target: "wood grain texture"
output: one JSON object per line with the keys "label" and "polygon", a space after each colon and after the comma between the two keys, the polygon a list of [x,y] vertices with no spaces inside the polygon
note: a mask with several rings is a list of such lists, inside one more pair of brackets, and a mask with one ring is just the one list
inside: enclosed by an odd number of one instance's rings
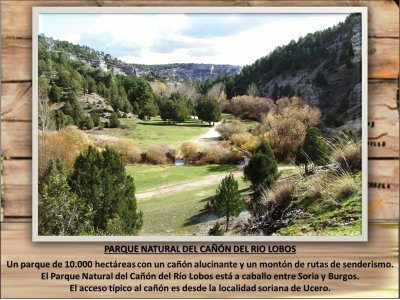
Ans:
{"label": "wood grain texture", "polygon": [[[104,243],[31,243],[31,224],[3,223],[1,229],[3,244],[1,251],[1,280],[2,296],[20,298],[33,296],[41,298],[68,297],[75,297],[138,298],[145,297],[162,298],[227,297],[231,298],[282,297],[310,297],[310,293],[283,293],[277,294],[273,292],[263,293],[242,292],[230,293],[193,293],[184,292],[122,293],[116,295],[111,293],[68,293],[69,285],[76,282],[56,281],[44,281],[39,278],[42,271],[33,269],[22,270],[5,268],[7,260],[12,260],[17,262],[36,261],[95,260],[103,262],[117,259],[122,262],[173,262],[179,260],[193,263],[200,261],[216,261],[227,262],[232,260],[246,263],[251,262],[275,262],[279,260],[294,263],[298,260],[309,262],[330,262],[334,260],[338,262],[354,262],[365,261],[390,262],[394,268],[386,269],[379,268],[340,270],[311,268],[307,267],[295,270],[285,269],[271,269],[259,268],[239,270],[203,269],[173,269],[159,268],[118,270],[102,269],[89,270],[89,272],[104,273],[122,271],[134,272],[149,271],[157,275],[164,271],[181,272],[187,275],[190,271],[214,274],[232,271],[240,275],[252,272],[259,273],[265,271],[273,274],[287,272],[294,273],[298,272],[324,274],[331,272],[351,274],[357,274],[361,280],[349,281],[328,281],[322,284],[328,285],[331,289],[331,293],[312,293],[314,297],[335,297],[351,298],[355,297],[366,298],[397,297],[398,289],[398,224],[370,224],[369,233],[369,241],[365,243],[302,243],[296,244],[297,250],[296,255],[270,255],[266,254],[256,255],[243,254],[239,255],[225,254],[216,255],[182,254],[177,255],[155,254],[107,256],[103,255]],[[168,285],[201,284],[237,284],[238,280],[211,280],[195,281],[187,279],[178,281],[165,280],[161,283]],[[89,282],[81,280],[75,283],[96,285],[111,284],[135,284],[153,285],[161,280],[109,281],[98,280]],[[248,284],[283,285],[297,283],[301,285],[309,283],[317,284],[322,281],[312,282],[305,280],[285,281],[281,280],[265,281],[247,281]],[[55,269],[51,268],[49,272],[76,273],[88,272],[84,269]],[[229,243],[233,246],[238,243]]]}
{"label": "wood grain texture", "polygon": [[397,82],[375,81],[370,81],[368,88],[369,97],[368,110],[368,158],[399,157],[399,109],[397,106]]}
{"label": "wood grain texture", "polygon": [[[399,195],[398,175],[399,169],[399,160],[369,160],[369,177],[368,181],[371,186],[368,191],[368,195],[370,210],[370,219],[376,221],[397,221],[399,218],[399,205],[398,201]],[[5,160],[4,165],[5,188],[4,205],[4,214],[5,218],[20,217],[30,217],[32,213],[31,173],[32,175],[31,160]],[[372,207],[379,201],[379,205],[375,208]]]}
{"label": "wood grain texture", "polygon": [[139,1],[135,0],[119,1],[78,1],[74,0],[68,1],[18,1],[4,0],[2,3],[2,38],[31,38],[31,8],[34,6],[195,6],[295,6],[365,6],[369,8],[369,37],[399,37],[399,30],[398,7],[394,1],[383,1],[379,0],[371,1],[349,1],[345,0],[323,1],[243,1],[223,1],[219,0],[215,1],[210,0],[206,1],[190,1],[186,0],[182,1],[147,1],[143,0]]}
{"label": "wood grain texture", "polygon": [[19,82],[17,83],[8,83],[2,84],[1,94],[1,119],[5,121],[32,121],[32,86],[31,82]]}
{"label": "wood grain texture", "polygon": [[15,122],[11,121],[3,121],[1,129],[2,131],[2,155],[5,157],[19,158],[20,157],[32,157],[32,122],[20,121]]}

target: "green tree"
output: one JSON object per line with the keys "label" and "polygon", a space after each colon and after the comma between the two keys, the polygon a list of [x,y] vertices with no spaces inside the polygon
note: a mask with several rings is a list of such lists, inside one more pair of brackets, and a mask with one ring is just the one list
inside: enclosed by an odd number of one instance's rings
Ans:
{"label": "green tree", "polygon": [[221,108],[219,103],[214,99],[204,96],[202,96],[198,102],[196,109],[196,111],[198,116],[201,120],[209,122],[209,124],[214,126],[214,122],[220,121],[221,117]]}
{"label": "green tree", "polygon": [[93,231],[91,220],[93,213],[91,204],[86,202],[79,198],[71,190],[67,182],[67,174],[66,169],[61,160],[57,158],[49,161],[48,166],[40,181],[39,189],[38,212],[38,229],[39,235],[63,235],[74,236],[88,234]]}
{"label": "green tree", "polygon": [[150,120],[150,118],[155,116],[158,114],[159,110],[159,109],[155,101],[156,100],[150,100],[152,101],[148,101],[144,106],[142,112],[146,118]]}
{"label": "green tree", "polygon": [[99,114],[95,111],[92,111],[90,114],[91,120],[92,118],[93,124],[96,128],[97,127],[100,125],[100,118]]}
{"label": "green tree", "polygon": [[298,165],[304,164],[305,169],[305,173],[308,173],[308,163],[315,163],[320,164],[324,163],[329,151],[329,147],[325,140],[322,136],[318,128],[313,127],[309,127],[306,132],[305,138],[303,143],[298,149],[296,153],[296,158],[295,160]]}
{"label": "green tree", "polygon": [[244,169],[244,176],[246,180],[250,180],[252,184],[254,189],[258,188],[261,185],[268,188],[271,187],[278,177],[278,170],[277,163],[275,157],[273,153],[268,153],[256,152],[256,154],[252,156],[248,164]]}
{"label": "green tree", "polygon": [[119,121],[118,116],[116,112],[113,112],[111,115],[109,123],[109,127],[112,128],[116,128],[120,126],[120,119]]}
{"label": "green tree", "polygon": [[52,85],[52,86],[49,93],[49,99],[53,102],[59,102],[61,100],[62,92],[61,88],[55,85]]}
{"label": "green tree", "polygon": [[108,147],[102,152],[91,146],[84,152],[79,155],[75,161],[73,171],[69,179],[70,186],[77,195],[93,206],[93,223],[95,230],[105,232],[111,227],[118,228],[118,234],[129,235],[134,235],[139,231],[142,225],[142,213],[138,212],[136,203],[134,179],[126,174],[124,162],[116,151]]}
{"label": "green tree", "polygon": [[226,232],[229,228],[229,220],[230,216],[238,216],[245,206],[244,200],[240,193],[238,186],[238,183],[235,179],[232,173],[229,173],[221,182],[216,191],[216,195],[211,203],[215,210],[217,214],[222,215],[226,217]]}

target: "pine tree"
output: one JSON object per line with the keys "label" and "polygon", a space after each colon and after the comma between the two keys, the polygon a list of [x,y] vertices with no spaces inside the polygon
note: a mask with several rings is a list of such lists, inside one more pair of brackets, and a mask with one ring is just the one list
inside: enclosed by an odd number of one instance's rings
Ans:
{"label": "pine tree", "polygon": [[38,211],[39,235],[65,235],[74,236],[86,234],[90,234],[93,230],[91,223],[92,213],[92,206],[76,196],[71,190],[67,182],[67,176],[66,169],[61,160],[57,159],[51,159],[45,172],[40,180],[39,191]]}
{"label": "pine tree", "polygon": [[267,188],[271,187],[278,177],[278,171],[277,162],[275,156],[271,147],[268,142],[264,140],[259,146],[256,150],[256,154],[252,156],[248,164],[244,169],[244,175],[245,179],[250,180],[252,184],[254,189],[261,185]]}
{"label": "pine tree", "polygon": [[211,203],[215,210],[217,214],[222,215],[226,217],[226,232],[229,228],[229,220],[230,216],[238,216],[245,206],[244,200],[240,193],[238,186],[238,183],[235,179],[232,173],[231,173],[222,180],[220,185],[217,188],[215,197]]}
{"label": "pine tree", "polygon": [[324,163],[326,157],[328,153],[329,148],[318,129],[314,127],[311,127],[307,129],[305,138],[303,144],[299,148],[296,153],[296,164],[301,165],[299,164],[304,164],[305,169],[305,173],[308,173],[308,165],[310,162],[319,164]]}
{"label": "pine tree", "polygon": [[137,211],[135,195],[135,187],[133,178],[126,174],[124,163],[118,153],[114,150],[107,147],[102,153],[93,147],[89,147],[86,151],[80,154],[77,158],[74,165],[74,169],[69,179],[70,186],[75,193],[81,198],[92,205],[94,214],[93,223],[95,230],[99,232],[107,232],[107,227],[111,226],[115,227],[117,222],[118,217],[121,221],[119,224],[124,235],[134,235],[139,231],[142,225],[142,213]]}

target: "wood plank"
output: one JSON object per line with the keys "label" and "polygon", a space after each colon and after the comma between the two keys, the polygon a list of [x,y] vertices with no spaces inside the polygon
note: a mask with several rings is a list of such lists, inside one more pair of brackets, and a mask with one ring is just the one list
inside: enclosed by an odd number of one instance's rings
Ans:
{"label": "wood plank", "polygon": [[393,81],[369,81],[368,94],[369,101],[368,106],[368,158],[378,158],[399,157],[399,113],[397,105],[397,82]]}
{"label": "wood plank", "polygon": [[32,121],[32,86],[31,82],[19,82],[17,83],[8,83],[2,84],[1,111],[1,119],[7,121]]}
{"label": "wood plank", "polygon": [[368,77],[376,79],[397,79],[399,74],[399,39],[384,39],[368,38]]}
{"label": "wood plank", "polygon": [[[349,298],[396,298],[398,294],[398,242],[398,224],[370,224],[368,243],[342,243],[337,248],[331,243],[296,243],[296,255],[284,255],[248,254],[234,255],[227,253],[216,255],[187,254],[173,255],[163,254],[119,255],[117,259],[120,262],[175,262],[179,260],[194,263],[200,260],[208,262],[212,260],[220,262],[239,261],[244,263],[255,262],[258,266],[253,269],[232,269],[232,273],[243,274],[265,272],[265,268],[259,268],[260,262],[267,262],[286,261],[294,264],[298,260],[306,262],[357,262],[361,261],[390,262],[393,268],[356,268],[349,270],[322,269],[306,267],[300,270],[272,269],[268,273],[294,273],[298,272],[324,274],[330,272],[348,274],[356,274],[359,280],[348,281],[338,280],[331,280],[321,284],[331,287],[331,292],[325,293],[314,293],[312,297]],[[16,268],[6,268],[6,261],[11,260],[19,263],[28,261],[45,262],[72,260],[110,261],[110,257],[103,254],[105,243],[69,243],[67,249],[65,243],[32,243],[31,238],[31,224],[15,223],[2,223],[1,228],[2,243],[1,252],[1,279],[2,297],[7,298],[24,298],[34,296],[40,298],[66,297],[79,298],[101,297],[110,298],[116,297],[114,292],[94,293],[84,293],[80,292],[68,293],[70,282],[55,280],[43,281],[40,276],[43,271],[34,268],[23,270]],[[265,297],[266,293],[254,292],[213,293],[209,292],[202,293],[170,292],[135,292],[135,298],[178,298],[205,297],[252,298]],[[233,280],[217,281],[204,280],[197,282],[187,279],[178,281],[165,280],[165,285],[204,284],[214,284],[233,285],[238,282]],[[52,268],[44,271],[70,274],[86,272],[109,273],[110,269],[56,269]],[[90,281],[77,280],[72,282],[81,285],[130,285],[125,281],[118,280],[106,281],[102,280]],[[181,272],[186,275],[190,272],[198,273],[199,269],[148,268],[142,271],[158,274],[162,272]],[[289,284],[295,283],[301,286],[305,284],[319,285],[320,281],[296,280]],[[310,297],[310,293],[299,292],[295,294],[288,292],[283,297]],[[138,280],[130,284],[152,285],[158,281]],[[132,298],[132,292],[128,293],[120,292],[117,297],[122,298]],[[274,285],[288,285],[288,280],[273,280]],[[283,293],[268,292],[268,298],[282,297]],[[208,269],[204,273],[217,274],[226,270],[215,269]],[[260,285],[271,283],[255,279],[251,284],[256,283]],[[120,271],[124,273],[127,269],[115,269],[115,273]],[[232,247],[239,243],[231,243]],[[192,243],[187,245],[196,245]]]}
{"label": "wood plank", "polygon": [[[397,221],[399,218],[399,187],[398,182],[399,160],[369,160],[369,182],[371,186],[369,189],[370,219],[376,221]],[[4,202],[4,217],[24,217],[31,216],[31,160],[6,160],[4,163],[5,193]]]}
{"label": "wood plank", "polygon": [[2,122],[1,134],[2,138],[2,155],[5,157],[17,158],[20,157],[32,157],[32,122]]}
{"label": "wood plank", "polygon": [[[4,39],[2,45],[2,59],[3,63],[2,68],[2,81],[30,81],[32,78],[31,71],[31,49],[32,45],[30,40],[16,39]],[[378,38],[369,38],[369,78],[378,79],[395,79],[398,77],[399,55],[398,39]]]}
{"label": "wood plank", "polygon": [[374,37],[399,37],[399,21],[398,17],[399,9],[394,1],[353,1],[340,0],[330,1],[230,1],[223,1],[219,0],[215,1],[210,0],[204,1],[190,1],[186,0],[182,1],[153,1],[138,0],[118,1],[78,1],[74,0],[68,1],[14,1],[6,0],[2,2],[2,37],[7,38],[31,38],[31,8],[34,6],[131,6],[255,6],[352,6],[367,6],[369,9],[369,36]]}
{"label": "wood plank", "polygon": [[32,41],[30,40],[7,39],[2,41],[2,51],[1,56],[2,60],[2,64],[1,68],[2,72],[2,81],[32,81]]}
{"label": "wood plank", "polygon": [[368,168],[368,189],[369,211],[369,219],[376,221],[399,221],[399,165],[399,160],[369,160]]}

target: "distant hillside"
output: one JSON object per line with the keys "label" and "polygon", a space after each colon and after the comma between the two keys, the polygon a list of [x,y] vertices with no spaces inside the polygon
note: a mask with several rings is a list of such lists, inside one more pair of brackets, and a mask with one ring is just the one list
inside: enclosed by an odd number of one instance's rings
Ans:
{"label": "distant hillside", "polygon": [[[231,76],[221,76],[217,81],[223,82],[226,87],[228,98],[238,95],[248,94],[248,87],[256,85],[258,94],[275,100],[287,96],[298,96],[320,108],[323,114],[323,120],[326,125],[337,127],[351,120],[359,119],[361,115],[361,14],[351,14],[344,22],[324,30],[308,34],[297,41],[292,40],[289,44],[277,48],[266,56],[259,59],[254,63],[244,67],[239,75]],[[209,86],[215,82],[208,82]]]}
{"label": "distant hillside", "polygon": [[151,65],[137,64],[130,64],[117,59],[109,55],[86,46],[76,45],[66,41],[55,40],[40,34],[39,41],[46,45],[47,49],[51,51],[62,51],[67,53],[70,58],[79,60],[100,69],[117,74],[134,75],[140,77],[144,77],[149,80],[157,80],[165,82],[186,82],[201,81],[209,79],[216,79],[220,76],[226,74],[238,74],[241,70],[241,66],[186,63],[160,64]]}

